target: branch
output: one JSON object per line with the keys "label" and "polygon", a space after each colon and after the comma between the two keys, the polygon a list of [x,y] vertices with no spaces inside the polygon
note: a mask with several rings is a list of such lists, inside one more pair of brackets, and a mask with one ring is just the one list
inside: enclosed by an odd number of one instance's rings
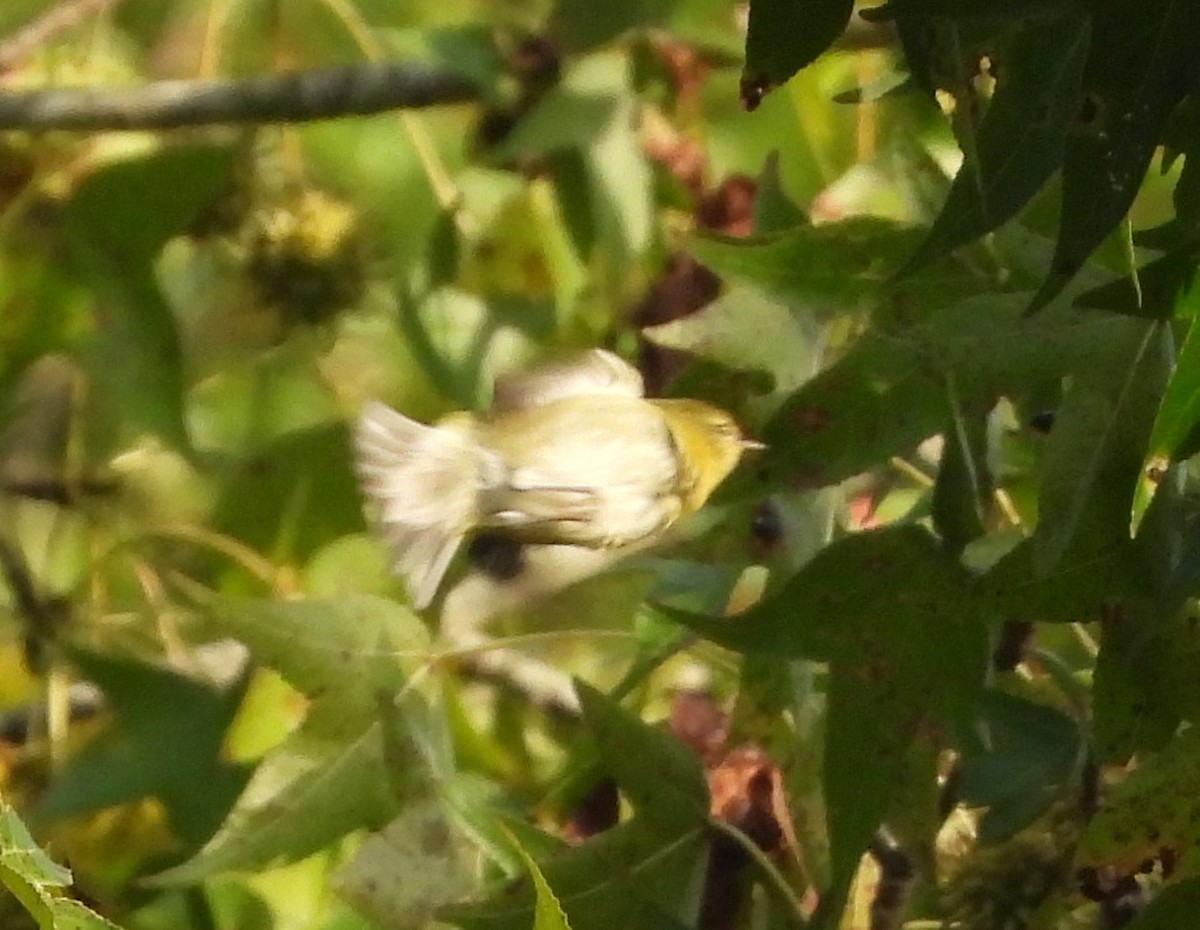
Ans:
{"label": "branch", "polygon": [[462,102],[479,98],[478,88],[461,76],[416,65],[395,62],[359,64],[238,80],[167,80],[129,88],[92,88],[48,89],[20,92],[0,92],[0,129],[47,130],[155,130],[213,124],[298,122]]}

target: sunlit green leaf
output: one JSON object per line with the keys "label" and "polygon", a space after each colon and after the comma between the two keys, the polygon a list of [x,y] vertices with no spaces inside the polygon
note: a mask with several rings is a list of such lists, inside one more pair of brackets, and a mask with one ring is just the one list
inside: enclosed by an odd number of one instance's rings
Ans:
{"label": "sunlit green leaf", "polygon": [[68,203],[65,224],[76,272],[95,294],[97,323],[93,344],[92,374],[120,407],[113,415],[132,428],[149,431],[179,448],[187,448],[187,432],[184,424],[182,359],[175,322],[154,278],[152,262],[168,239],[180,233],[220,191],[231,161],[226,151],[212,148],[182,148],[158,152],[103,168],[85,180]]}
{"label": "sunlit green leaf", "polygon": [[13,896],[42,930],[118,930],[117,926],[74,899],[63,895],[63,890],[70,885],[72,878],[70,871],[54,863],[37,845],[16,813],[7,803],[0,801],[0,887]]}
{"label": "sunlit green leaf", "polygon": [[368,837],[349,862],[338,871],[333,880],[340,894],[381,925],[401,930],[424,930],[437,908],[463,897],[472,887],[469,846],[447,818],[444,802],[438,798],[430,798],[408,805],[384,828]]}
{"label": "sunlit green leaf", "polygon": [[[161,883],[188,883],[229,870],[260,868],[277,861],[295,861],[359,827],[382,828],[414,791],[424,792],[431,760],[415,750],[415,743],[435,739],[437,724],[421,711],[419,702],[406,712],[379,717],[424,658],[429,640],[421,622],[403,606],[380,598],[353,596],[337,600],[279,602],[266,600],[218,599],[207,604],[212,616],[314,700],[302,725],[264,758],[218,834],[191,860],[156,877]],[[398,761],[389,746],[411,746]]]}

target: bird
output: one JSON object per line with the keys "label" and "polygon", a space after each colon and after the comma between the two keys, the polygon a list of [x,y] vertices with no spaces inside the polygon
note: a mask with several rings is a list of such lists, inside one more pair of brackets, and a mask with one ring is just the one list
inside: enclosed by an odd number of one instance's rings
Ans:
{"label": "bird", "polygon": [[593,550],[625,550],[649,546],[683,517],[698,510],[748,451],[764,445],[746,436],[730,413],[698,399],[646,399],[640,373],[613,352],[598,348],[495,379],[490,407],[479,413],[458,411],[430,424],[420,423],[376,400],[365,403],[353,433],[354,461],[369,516],[392,554],[392,569],[404,579],[412,607],[422,609],[433,601],[450,564],[465,539],[480,534],[525,545],[562,545]]}

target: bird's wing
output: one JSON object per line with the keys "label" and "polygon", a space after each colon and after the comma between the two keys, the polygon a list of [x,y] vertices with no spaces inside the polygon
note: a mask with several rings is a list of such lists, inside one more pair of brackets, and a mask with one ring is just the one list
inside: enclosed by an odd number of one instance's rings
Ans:
{"label": "bird's wing", "polygon": [[[677,481],[677,465],[669,434],[655,409],[639,401],[619,404],[596,398],[551,406],[497,421],[490,435],[496,435],[509,467],[505,482],[481,489],[479,522],[528,541],[575,544],[603,548],[625,544],[654,533],[679,516],[672,498]],[[512,438],[532,432],[518,428],[521,420],[538,419],[538,456],[523,455]]]}
{"label": "bird's wing", "polygon": [[643,397],[644,390],[642,378],[637,370],[614,354],[604,349],[592,349],[585,353],[554,361],[523,371],[500,376],[495,380],[491,410],[495,413],[525,409],[580,395],[611,395],[635,398]]}

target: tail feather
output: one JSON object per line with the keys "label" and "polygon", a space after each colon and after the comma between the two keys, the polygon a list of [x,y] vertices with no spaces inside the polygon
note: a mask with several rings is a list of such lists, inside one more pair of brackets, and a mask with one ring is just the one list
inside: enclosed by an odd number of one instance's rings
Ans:
{"label": "tail feather", "polygon": [[420,609],[429,605],[463,537],[475,521],[479,448],[461,430],[418,423],[377,402],[369,403],[361,412],[354,438],[357,471],[370,507],[393,554],[393,569],[405,579],[413,606]]}

